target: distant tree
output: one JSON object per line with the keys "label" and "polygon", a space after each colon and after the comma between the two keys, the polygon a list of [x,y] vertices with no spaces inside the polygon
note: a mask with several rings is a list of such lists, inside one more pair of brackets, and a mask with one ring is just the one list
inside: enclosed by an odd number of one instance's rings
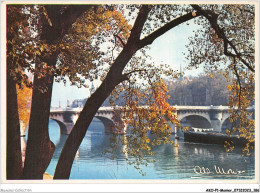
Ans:
{"label": "distant tree", "polygon": [[224,77],[223,71],[218,71],[213,73],[207,74],[201,74],[197,77],[190,77],[185,80],[178,80],[169,82],[168,85],[169,94],[171,97],[169,100],[170,104],[175,105],[189,105],[193,106],[200,105],[204,106],[205,105],[227,105],[230,93],[227,86],[232,82]]}
{"label": "distant tree", "polygon": [[[211,74],[211,78],[209,80],[209,86],[211,87],[211,91],[210,94],[212,98],[211,97],[211,101],[212,105],[228,105],[229,98],[230,92],[228,89],[228,86],[229,84],[230,86],[232,77],[228,76],[230,75],[226,75],[227,77],[227,79],[223,73],[223,71],[218,71],[216,72]],[[209,89],[210,91],[210,88]]]}

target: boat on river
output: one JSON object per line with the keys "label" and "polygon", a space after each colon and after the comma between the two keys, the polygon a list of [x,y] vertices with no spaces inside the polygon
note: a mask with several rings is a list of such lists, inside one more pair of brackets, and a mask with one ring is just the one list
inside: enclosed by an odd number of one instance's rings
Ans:
{"label": "boat on river", "polygon": [[[212,144],[217,144],[224,145],[226,141],[228,142],[232,141],[234,146],[244,146],[247,142],[248,141],[244,138],[237,135],[232,135],[230,136],[224,133],[216,132],[212,130],[214,129],[199,129],[195,128],[197,129],[192,129],[188,131],[184,131],[184,141],[187,142],[201,143]],[[254,143],[249,144],[252,145],[254,145]]]}

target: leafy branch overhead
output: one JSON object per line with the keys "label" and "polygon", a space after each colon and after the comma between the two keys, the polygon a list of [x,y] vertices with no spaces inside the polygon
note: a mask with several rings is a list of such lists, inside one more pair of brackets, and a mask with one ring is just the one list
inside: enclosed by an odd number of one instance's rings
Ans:
{"label": "leafy branch overhead", "polygon": [[[193,8],[199,13],[205,17],[206,17],[210,24],[216,35],[215,37],[220,39],[222,40],[219,40],[224,42],[224,54],[231,57],[235,59],[239,59],[250,71],[254,72],[254,63],[253,65],[251,60],[247,61],[245,60],[243,55],[240,51],[240,49],[243,53],[247,53],[245,51],[247,46],[245,45],[243,46],[244,50],[238,48],[241,46],[236,47],[235,43],[239,43],[237,42],[233,43],[226,34],[225,28],[221,28],[218,24],[218,20],[219,14],[216,13],[212,10],[205,10],[201,9],[201,7],[197,5],[192,5]],[[248,17],[248,14],[243,13],[243,8],[239,4],[237,8],[239,11],[234,12],[238,14],[240,10],[240,16],[244,14]],[[247,21],[248,24],[253,25],[254,25],[254,21],[252,17],[251,20]],[[235,38],[235,41],[240,41],[241,39],[237,37],[236,37],[232,39],[234,40]],[[222,8],[226,8],[224,5]],[[244,19],[248,19],[247,17]],[[225,26],[226,28],[227,30],[227,26]],[[236,30],[237,34],[238,30]],[[232,10],[235,11],[235,9]],[[240,9],[238,8],[241,7]],[[253,38],[255,37],[250,37]],[[229,50],[230,47],[230,52]]]}
{"label": "leafy branch overhead", "polygon": [[[255,15],[254,13],[255,9],[254,5],[245,5],[241,4],[231,5],[192,5],[193,8],[203,16],[196,21],[196,23],[204,27],[196,32],[195,38],[190,38],[190,43],[188,47],[189,53],[186,57],[190,62],[190,67],[194,66],[203,65],[206,71],[210,73],[224,67],[227,80],[231,73],[235,77],[228,87],[230,91],[229,103],[231,115],[230,120],[232,122],[232,126],[231,130],[226,130],[229,135],[239,133],[239,136],[247,139],[249,143],[244,150],[245,154],[249,154],[249,144],[253,142],[255,138],[254,135],[254,121],[248,118],[252,116],[252,112],[248,111],[249,107],[254,104],[255,100],[254,94],[255,84]],[[234,148],[230,143],[226,145],[232,149]]]}

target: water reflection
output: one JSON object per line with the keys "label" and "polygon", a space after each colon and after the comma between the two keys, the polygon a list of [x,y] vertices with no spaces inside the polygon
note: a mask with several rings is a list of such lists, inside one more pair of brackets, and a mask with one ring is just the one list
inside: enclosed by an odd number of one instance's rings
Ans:
{"label": "water reflection", "polygon": [[22,162],[23,167],[24,165],[25,160],[26,150],[27,144],[26,139],[23,135],[21,138],[21,148]]}
{"label": "water reflection", "polygon": [[[241,149],[237,149],[231,153],[226,153],[224,147],[219,145],[188,143],[180,139],[178,142],[179,146],[175,147],[169,144],[165,144],[158,146],[152,147],[152,151],[156,154],[150,158],[155,159],[156,163],[151,163],[146,167],[141,167],[146,174],[145,176],[140,175],[139,171],[135,169],[132,165],[128,165],[125,159],[126,155],[119,151],[116,152],[117,158],[112,161],[107,154],[104,154],[104,150],[109,146],[111,136],[104,133],[104,128],[101,122],[93,122],[90,127],[77,153],[73,164],[70,178],[73,179],[254,179],[254,154],[250,157],[245,157],[241,156]],[[68,136],[59,134],[59,129],[55,122],[50,122],[50,130],[51,140],[55,142],[56,148],[53,158],[47,170],[48,173],[53,174],[62,148]],[[203,175],[194,173],[194,167],[197,166],[211,168],[215,165],[226,169],[241,170],[245,170],[245,173],[238,175]],[[123,150],[124,147],[118,147]]]}
{"label": "water reflection", "polygon": [[[211,145],[180,142],[179,149],[175,148],[167,144],[165,149],[164,147],[164,151],[156,151],[155,159],[159,161],[154,164],[156,170],[164,174],[168,179],[185,178],[194,178],[205,179],[210,178],[233,179],[241,179],[246,178],[251,179],[254,175],[254,156],[248,157],[242,157],[239,149],[231,153],[226,153],[222,145]],[[196,175],[194,172],[194,166],[200,166],[205,168],[209,168],[214,172],[214,166],[220,167],[226,170],[231,169],[235,171],[238,170],[243,170],[246,172],[242,175],[233,176],[231,175],[217,175],[213,173],[209,175]]]}

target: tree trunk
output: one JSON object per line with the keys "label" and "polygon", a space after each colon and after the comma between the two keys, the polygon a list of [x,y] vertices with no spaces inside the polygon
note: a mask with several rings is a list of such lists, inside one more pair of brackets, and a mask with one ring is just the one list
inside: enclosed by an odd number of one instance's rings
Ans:
{"label": "tree trunk", "polygon": [[127,49],[125,48],[120,54],[112,66],[107,76],[100,86],[91,96],[87,101],[76,122],[62,150],[54,175],[54,179],[68,179],[70,175],[72,165],[77,151],[82,141],[93,118],[100,107],[105,100],[116,86],[117,85],[124,80],[122,76],[122,72],[125,66],[134,54],[137,49]]}
{"label": "tree trunk", "polygon": [[105,79],[100,86],[91,96],[87,101],[76,122],[62,150],[54,175],[54,179],[68,179],[70,176],[71,169],[75,155],[82,141],[93,118],[100,107],[105,100],[110,94],[117,85],[123,81],[127,79],[122,73],[125,67],[137,50],[146,45],[140,45],[140,37],[142,29],[147,17],[150,10],[149,6],[142,6],[140,10],[134,25],[131,31],[131,34],[129,38],[127,43],[112,65]]}
{"label": "tree trunk", "polygon": [[[33,90],[31,110],[29,126],[27,143],[26,156],[24,165],[23,178],[26,179],[42,179],[43,175],[49,164],[55,149],[55,145],[50,141],[48,129],[50,108],[52,92],[53,82],[53,75],[48,74],[44,77],[40,78],[36,76],[34,78],[34,86]],[[56,60],[56,55],[53,55],[48,61],[47,59],[48,66],[55,66]],[[36,71],[40,69],[36,69]]]}
{"label": "tree trunk", "polygon": [[[54,76],[48,74],[44,77],[39,77],[35,76],[30,119],[27,144],[26,156],[22,178],[27,179],[42,179],[44,171],[45,171],[51,159],[55,148],[53,143],[49,139],[48,127],[52,90]],[[7,142],[7,177],[10,179],[16,179],[20,177],[22,172],[22,166],[20,138],[20,130],[18,112],[17,103],[16,82],[7,74]],[[62,5],[45,5],[51,24],[46,20],[38,21],[41,26],[42,24],[40,39],[44,42],[55,45],[61,40],[71,27],[78,17],[88,9],[92,7],[88,5],[69,5],[62,13],[61,11]],[[45,58],[49,67],[55,67],[57,56],[57,54],[53,54],[50,58]],[[7,40],[11,40],[13,37],[10,33]],[[41,68],[36,66],[36,72],[41,70]],[[47,89],[43,92],[39,89]]]}
{"label": "tree trunk", "polygon": [[[34,82],[34,86],[32,100],[31,113],[29,127],[28,138],[25,162],[23,176],[24,179],[43,179],[43,174],[48,166],[54,152],[55,148],[54,144],[50,141],[49,136],[48,128],[50,108],[52,92],[53,82],[54,76],[48,74],[44,77],[40,78],[35,75]],[[42,23],[42,30],[40,38],[41,40],[50,44],[56,44],[61,40],[71,27],[72,25],[80,15],[90,8],[92,7],[88,5],[70,5],[61,15],[61,5],[45,5],[49,17],[52,22],[52,26],[46,21]],[[57,52],[49,58],[45,59],[49,67],[55,68],[57,57]],[[39,66],[36,72],[42,70]],[[47,89],[43,92],[38,89],[43,89]]]}
{"label": "tree trunk", "polygon": [[7,158],[6,162],[7,166],[6,171],[7,175],[7,179],[20,179],[22,172],[22,163],[21,150],[20,131],[19,116],[18,111],[17,96],[16,83],[13,79],[9,74],[9,72],[7,72]]}

